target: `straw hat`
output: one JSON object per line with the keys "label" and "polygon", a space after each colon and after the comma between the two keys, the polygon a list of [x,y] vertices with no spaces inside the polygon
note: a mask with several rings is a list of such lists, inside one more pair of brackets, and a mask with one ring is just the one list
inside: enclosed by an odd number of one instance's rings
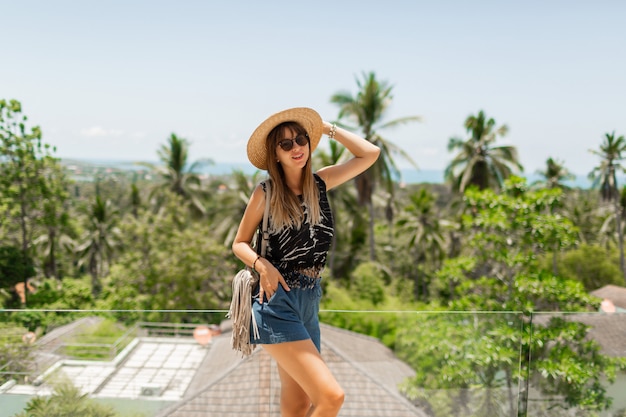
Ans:
{"label": "straw hat", "polygon": [[247,145],[247,154],[250,161],[255,167],[263,170],[267,170],[266,159],[266,142],[270,131],[280,124],[286,122],[295,122],[302,126],[307,132],[309,137],[311,154],[319,144],[323,131],[323,121],[321,117],[315,110],[309,108],[299,107],[289,109],[273,114],[260,124],[252,134]]}

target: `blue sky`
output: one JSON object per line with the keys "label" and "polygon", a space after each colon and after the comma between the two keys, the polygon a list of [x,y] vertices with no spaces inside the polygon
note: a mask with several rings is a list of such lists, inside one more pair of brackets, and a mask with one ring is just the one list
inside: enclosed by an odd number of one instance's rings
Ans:
{"label": "blue sky", "polygon": [[32,123],[42,126],[45,141],[57,147],[57,156],[71,158],[137,160],[155,160],[157,149],[173,131],[191,142],[190,159],[210,158],[219,162],[244,162],[246,140],[259,122],[273,112],[296,105],[316,108],[326,120],[336,119],[337,107],[328,100],[336,91],[356,92],[356,78],[371,70],[394,86],[394,98],[387,119],[420,114],[424,121],[383,132],[385,137],[405,149],[422,170],[444,168],[453,156],[446,151],[449,137],[465,137],[464,118],[482,109],[499,124],[507,124],[511,132],[500,142],[516,146],[528,174],[544,167],[547,157],[559,158],[571,171],[585,176],[599,161],[588,150],[598,148],[607,131],[626,136],[626,1],[366,1],[170,1],[0,1],[4,38],[0,68],[0,97],[19,99]]}

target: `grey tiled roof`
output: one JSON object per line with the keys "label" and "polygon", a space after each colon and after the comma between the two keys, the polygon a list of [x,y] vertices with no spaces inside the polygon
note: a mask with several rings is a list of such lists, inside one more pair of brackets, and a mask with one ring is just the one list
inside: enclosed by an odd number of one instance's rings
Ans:
{"label": "grey tiled roof", "polygon": [[573,322],[580,322],[590,327],[587,333],[587,338],[595,341],[600,345],[602,353],[610,356],[621,357],[626,357],[626,313],[615,312],[617,313],[557,313],[535,314],[534,322],[540,325],[547,325],[550,319],[556,317],[560,317]]}
{"label": "grey tiled roof", "polygon": [[601,347],[601,352],[609,356],[620,357],[626,357],[626,313],[603,314],[597,313],[595,314],[579,314],[567,316],[569,320],[580,322],[590,326],[587,336],[591,339],[595,340]]}
{"label": "grey tiled roof", "polygon": [[624,309],[626,309],[626,288],[614,285],[607,285],[590,293],[592,295],[604,299],[608,299],[617,307]]}
{"label": "grey tiled roof", "polygon": [[[279,417],[280,383],[275,364],[266,352],[258,347],[250,357],[243,359],[230,349],[230,332],[213,338],[210,350],[191,384],[185,399],[160,413],[157,417],[203,417],[212,416],[227,417],[252,416]],[[322,356],[346,393],[346,398],[339,417],[426,417],[425,413],[415,407],[399,393],[396,385],[414,374],[411,368],[396,358],[391,351],[376,339],[322,324]]]}

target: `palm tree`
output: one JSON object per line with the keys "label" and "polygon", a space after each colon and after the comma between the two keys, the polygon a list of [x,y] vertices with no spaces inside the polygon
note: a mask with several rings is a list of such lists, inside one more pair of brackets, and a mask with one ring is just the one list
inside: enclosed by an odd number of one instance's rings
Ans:
{"label": "palm tree", "polygon": [[134,218],[138,218],[139,212],[141,205],[141,195],[140,190],[135,181],[131,185],[130,200],[131,212]]}
{"label": "palm tree", "polygon": [[71,236],[72,234],[69,211],[66,203],[69,196],[67,189],[69,184],[61,167],[56,161],[52,160],[46,170],[49,177],[57,178],[57,181],[50,181],[41,203],[41,214],[38,219],[41,232],[33,241],[33,245],[38,251],[42,258],[42,268],[45,276],[60,279],[58,267],[59,261],[58,257],[60,248],[67,253],[72,253],[74,242]]}
{"label": "palm tree", "polygon": [[59,279],[61,278],[58,271],[58,255],[59,249],[63,249],[66,253],[73,253],[74,242],[69,233],[69,215],[67,212],[63,213],[57,218],[49,219],[58,214],[53,212],[54,207],[46,202],[44,205],[44,218],[43,225],[45,228],[45,232],[38,236],[32,243],[38,250],[43,259],[43,272],[46,277],[53,277]]}
{"label": "palm tree", "polygon": [[94,296],[98,295],[101,289],[100,278],[105,275],[112,261],[112,257],[121,241],[120,231],[117,226],[117,221],[118,211],[112,204],[110,200],[105,201],[98,195],[92,205],[88,208],[87,215],[87,224],[85,232],[83,233],[75,250],[79,259],[78,266],[80,267],[86,264],[89,272],[92,277],[92,293]]}
{"label": "palm tree", "polygon": [[450,152],[458,150],[457,154],[445,170],[446,180],[451,183],[456,191],[462,192],[471,185],[476,185],[479,189],[494,188],[500,189],[505,179],[515,172],[515,170],[523,171],[523,167],[519,162],[516,148],[512,146],[492,146],[499,136],[505,136],[509,128],[505,125],[497,127],[494,118],[487,119],[482,109],[476,116],[470,115],[465,122],[465,128],[470,137],[465,140],[454,137],[449,140],[448,148]]}
{"label": "palm tree", "polygon": [[615,132],[610,133],[606,133],[604,140],[599,150],[590,150],[590,152],[600,157],[602,162],[590,172],[589,177],[592,181],[592,188],[596,188],[600,186],[601,197],[603,201],[613,205],[615,225],[618,235],[618,241],[620,256],[620,267],[626,282],[626,264],[624,256],[624,235],[621,222],[623,216],[619,188],[618,190],[617,173],[618,170],[625,171],[621,163],[624,158],[622,155],[626,150],[626,139],[622,136],[616,137]]}
{"label": "palm tree", "polygon": [[[449,226],[449,222],[441,219],[439,213],[436,211],[434,194],[423,188],[418,191],[414,192],[408,196],[409,202],[400,214],[396,223],[398,235],[409,237],[408,246],[415,252],[415,264],[418,265],[426,262],[430,262],[432,266],[432,270],[436,270],[439,266],[446,254],[446,240],[444,236],[445,230]],[[420,286],[425,287],[425,282],[416,282],[416,290],[420,289]],[[421,279],[418,275],[417,280]]]}
{"label": "palm tree", "polygon": [[251,176],[246,175],[242,170],[233,170],[231,178],[232,184],[228,187],[223,188],[221,183],[218,188],[218,199],[215,203],[215,208],[211,210],[212,222],[214,226],[214,232],[226,246],[230,246],[234,238],[250,197],[254,189],[259,182],[261,175],[261,171],[257,171]]}
{"label": "palm tree", "polygon": [[63,381],[55,386],[52,394],[46,397],[40,396],[31,398],[26,405],[23,411],[15,415],[15,417],[49,417],[68,416],[99,417],[114,417],[119,416],[111,406],[99,404],[87,395],[82,393],[80,389],[75,387],[70,383]]}
{"label": "palm tree", "polygon": [[364,138],[380,147],[381,155],[375,164],[365,172],[356,177],[355,181],[359,204],[368,207],[370,219],[369,229],[370,259],[375,260],[374,223],[374,212],[372,196],[374,192],[376,183],[381,183],[392,199],[394,194],[394,180],[400,179],[400,172],[394,159],[394,155],[399,155],[415,166],[414,162],[406,152],[380,135],[378,131],[391,127],[420,120],[419,116],[409,116],[386,122],[382,122],[388,108],[392,101],[392,87],[385,81],[378,81],[374,72],[363,73],[363,80],[356,79],[358,90],[355,96],[348,92],[338,92],[331,97],[331,102],[337,104],[340,108],[338,117],[340,121],[345,118],[352,119],[361,130]]}
{"label": "palm tree", "polygon": [[571,188],[563,183],[566,181],[574,180],[576,177],[565,167],[563,163],[555,160],[551,157],[549,157],[546,162],[546,168],[544,171],[538,170],[537,173],[543,178],[535,182],[534,184],[550,188],[570,189]]}
{"label": "palm tree", "polygon": [[624,171],[624,167],[620,164],[623,159],[622,153],[626,151],[626,141],[624,136],[615,137],[615,132],[610,134],[606,132],[604,141],[600,146],[600,150],[588,150],[601,158],[601,163],[590,172],[589,177],[592,181],[592,187],[596,188],[600,185],[602,201],[614,201],[618,199],[619,195],[616,173],[618,169]]}
{"label": "palm tree", "polygon": [[199,160],[188,166],[188,156],[189,144],[187,140],[172,133],[168,139],[167,144],[163,145],[157,152],[163,166],[154,166],[150,164],[142,164],[148,166],[157,172],[162,178],[162,182],[153,188],[150,194],[151,198],[158,194],[162,190],[167,189],[178,195],[182,196],[189,204],[192,214],[199,217],[205,216],[206,210],[201,200],[203,193],[201,186],[201,180],[199,176],[196,172],[204,165],[213,163],[208,159]]}
{"label": "palm tree", "polygon": [[563,216],[571,220],[578,230],[578,238],[582,244],[592,244],[598,242],[598,230],[602,230],[602,224],[605,217],[606,206],[598,205],[597,199],[587,190],[576,189],[569,193],[565,197],[563,211]]}
{"label": "palm tree", "polygon": [[[545,171],[538,170],[537,173],[543,177],[543,179],[534,182],[533,185],[552,189],[557,188],[561,190],[569,189],[570,187],[564,184],[564,181],[575,179],[575,176],[568,171],[564,166],[564,164],[549,157],[546,162],[546,167]],[[552,257],[552,266],[554,275],[558,275],[558,265],[557,260],[559,249],[559,242],[555,242],[554,245]],[[549,211],[553,214],[557,207],[551,206]],[[562,210],[563,209],[561,205],[557,209]]]}

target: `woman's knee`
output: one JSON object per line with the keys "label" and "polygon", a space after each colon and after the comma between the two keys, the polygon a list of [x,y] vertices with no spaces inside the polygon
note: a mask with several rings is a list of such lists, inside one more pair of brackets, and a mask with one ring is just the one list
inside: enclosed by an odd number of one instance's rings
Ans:
{"label": "woman's knee", "polygon": [[305,395],[283,395],[281,399],[281,407],[282,415],[287,416],[302,417],[306,416],[308,412],[312,405],[310,399]]}
{"label": "woman's knee", "polygon": [[344,390],[340,387],[336,387],[331,390],[327,390],[321,398],[321,403],[315,406],[326,409],[339,410],[343,404],[345,399],[345,395]]}
{"label": "woman's knee", "polygon": [[343,405],[345,398],[345,393],[344,391],[341,387],[337,390],[336,391],[333,400],[336,404],[339,408],[340,407]]}

